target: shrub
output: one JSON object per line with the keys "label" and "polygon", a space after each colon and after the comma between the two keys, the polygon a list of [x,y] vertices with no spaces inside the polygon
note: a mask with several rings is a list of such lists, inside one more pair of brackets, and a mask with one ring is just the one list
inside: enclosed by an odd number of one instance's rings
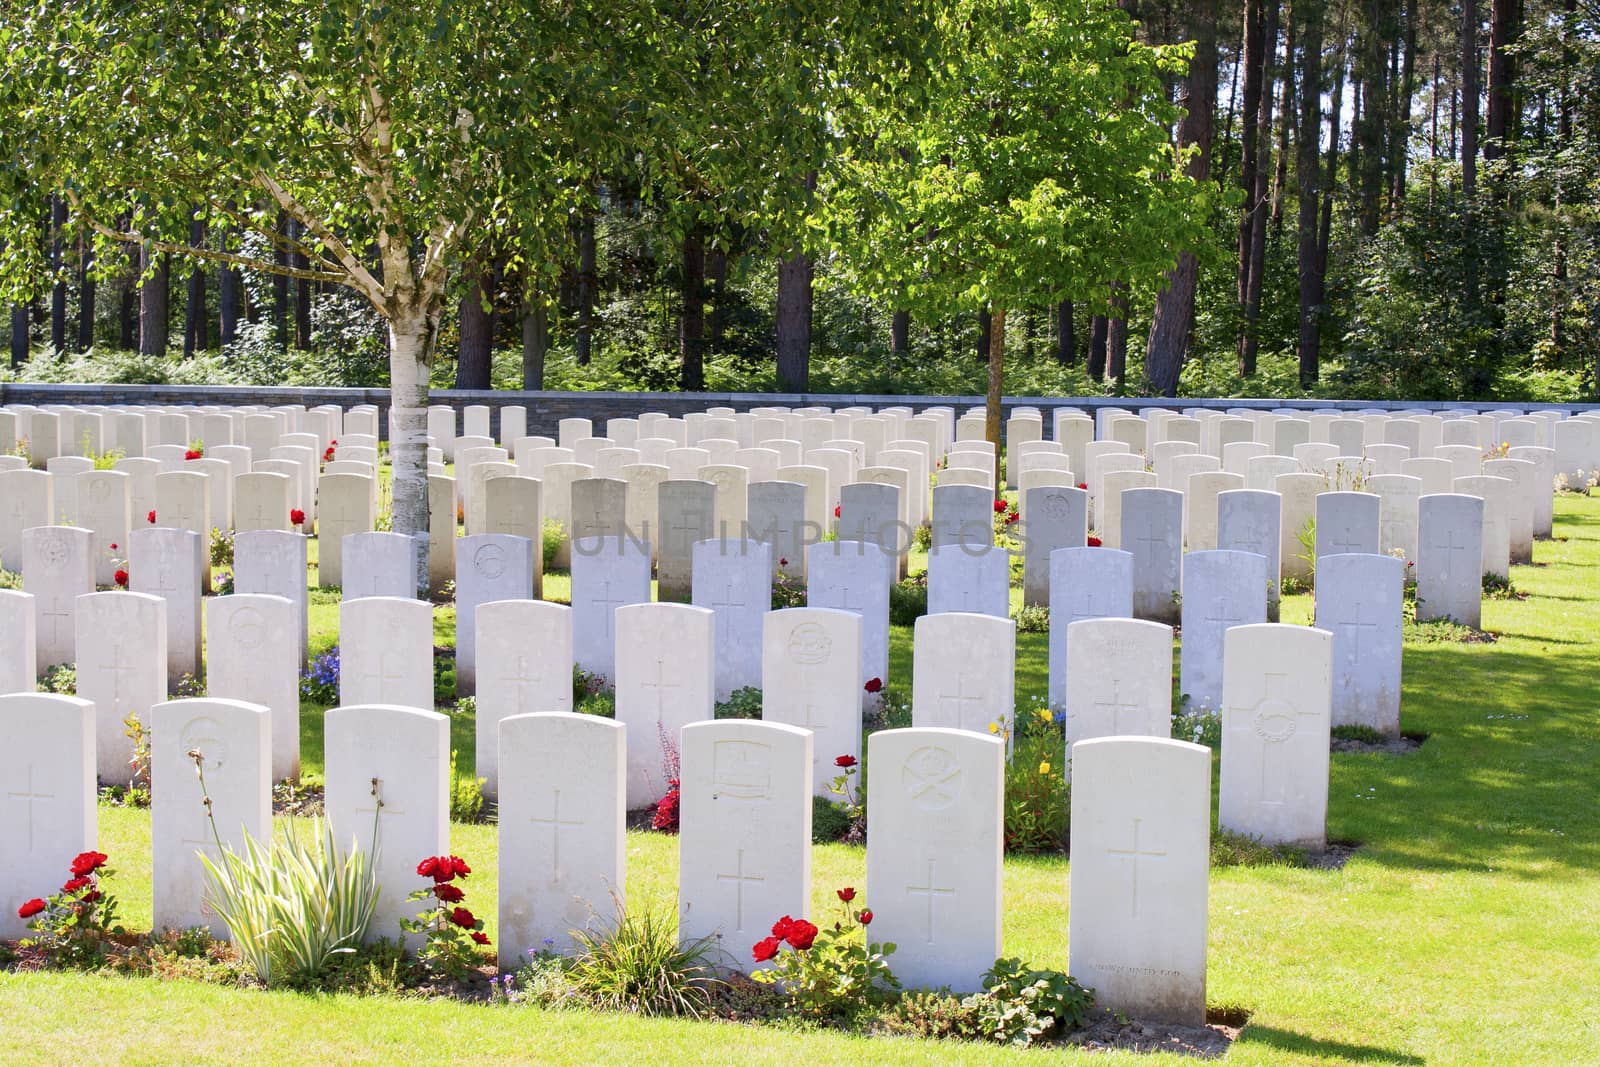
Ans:
{"label": "shrub", "polygon": [[897,947],[892,943],[872,943],[866,934],[874,915],[870,909],[853,907],[856,896],[855,889],[848,887],[835,891],[840,903],[840,919],[824,929],[806,920],[783,916],[773,925],[770,936],[754,944],[751,954],[756,962],[773,961],[773,967],[752,973],[753,980],[780,988],[794,1009],[814,1017],[850,1017],[888,1000],[900,986],[886,960]]}
{"label": "shrub", "polygon": [[885,1032],[896,1035],[930,1038],[977,1039],[983,1033],[976,1009],[969,1007],[963,999],[944,992],[917,990],[903,994],[886,1013],[881,1022]]}
{"label": "shrub", "polygon": [[1068,975],[1056,971],[1029,969],[1019,958],[1001,958],[984,974],[984,992],[964,998],[962,1005],[974,1012],[977,1025],[982,1035],[994,1042],[1025,1046],[1054,1032],[1075,1029],[1084,1023],[1093,1004],[1093,994]]}
{"label": "shrub", "polygon": [[771,610],[777,610],[807,606],[807,591],[805,581],[782,570],[778,570],[773,574],[771,600]]}
{"label": "shrub", "polygon": [[209,551],[212,568],[225,568],[231,571],[234,566],[234,534],[232,530],[226,531],[214,527],[211,532]]}
{"label": "shrub", "polygon": [[485,800],[482,790],[487,778],[459,774],[457,768],[457,752],[452,748],[450,760],[451,804],[451,820],[460,823],[476,823],[482,819]]}
{"label": "shrub", "polygon": [[741,719],[760,719],[762,715],[763,691],[760,687],[746,686],[733,691],[727,701],[715,703],[713,716],[718,719],[736,718]]}
{"label": "shrub", "polygon": [[340,648],[336,645],[328,651],[313,659],[301,679],[301,694],[304,699],[315,704],[331,706],[339,702]]}
{"label": "shrub", "polygon": [[1293,845],[1270,845],[1263,843],[1260,837],[1218,828],[1211,834],[1210,865],[1215,868],[1240,866],[1247,867],[1278,866],[1300,867],[1306,864],[1307,850]]}
{"label": "shrub", "polygon": [[573,932],[579,948],[566,973],[572,987],[595,1007],[650,1016],[672,1015],[699,1018],[710,1009],[712,992],[717,985],[710,962],[715,941],[708,936],[680,943],[672,913],[636,904],[626,908],[618,901],[618,919],[611,929],[600,934],[583,928]]}
{"label": "shrub", "polygon": [[70,867],[71,877],[48,899],[36,898],[24,902],[18,909],[17,916],[26,920],[34,936],[22,940],[25,945],[41,949],[57,963],[75,966],[95,966],[104,960],[107,945],[113,937],[123,934],[122,928],[115,925],[116,899],[101,889],[101,880],[114,872],[106,865],[108,858],[104,853],[90,850],[75,857]]}
{"label": "shrub", "polygon": [[412,919],[400,919],[400,926],[405,933],[422,936],[423,942],[417,953],[417,961],[425,973],[433,977],[461,981],[482,962],[477,947],[490,945],[490,939],[483,931],[484,923],[465,906],[465,890],[453,883],[470,875],[471,869],[459,856],[429,856],[418,863],[417,874],[432,883],[410,893],[406,899],[411,902],[429,901],[429,906]]}
{"label": "shrub", "polygon": [[[1014,852],[1056,851],[1066,846],[1069,823],[1069,793],[1062,765],[1063,742],[1053,728],[1046,733],[1018,738],[1006,771],[1004,832],[1006,850]],[[1048,709],[1040,709],[1037,715],[1052,716]]]}
{"label": "shrub", "polygon": [[854,821],[847,807],[822,796],[813,796],[812,839],[814,844],[825,844],[839,841],[845,838],[852,828]]}
{"label": "shrub", "polygon": [[1222,726],[1220,714],[1209,710],[1191,711],[1188,706],[1189,696],[1185,694],[1179,698],[1179,705],[1172,715],[1171,737],[1216,749],[1220,749]]}
{"label": "shrub", "polygon": [[543,568],[546,572],[551,569],[565,535],[565,531],[559,520],[551,519],[546,519],[543,525],[541,543]]}
{"label": "shrub", "polygon": [[891,624],[899,626],[913,626],[917,618],[927,614],[927,574],[923,572],[896,583],[890,587],[890,600],[889,611]]}
{"label": "shrub", "polygon": [[1016,632],[1021,633],[1049,633],[1050,616],[1049,607],[1040,605],[1024,605],[1016,610],[1012,616],[1016,624]]}
{"label": "shrub", "polygon": [[38,681],[37,688],[39,692],[63,695],[76,695],[76,672],[74,664],[57,664],[48,668]]}

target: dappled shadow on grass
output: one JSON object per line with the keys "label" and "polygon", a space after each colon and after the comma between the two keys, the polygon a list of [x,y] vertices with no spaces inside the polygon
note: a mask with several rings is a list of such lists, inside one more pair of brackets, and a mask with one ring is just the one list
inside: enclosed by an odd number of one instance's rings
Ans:
{"label": "dappled shadow on grass", "polygon": [[1249,1045],[1258,1045],[1282,1052],[1294,1052],[1314,1055],[1333,1062],[1399,1064],[1422,1064],[1426,1062],[1422,1057],[1392,1049],[1315,1038],[1283,1029],[1251,1024],[1246,1026],[1235,1040],[1233,1052],[1240,1055],[1247,1054]]}
{"label": "dappled shadow on grass", "polygon": [[1368,841],[1362,857],[1377,864],[1439,870],[1468,869],[1504,871],[1517,878],[1590,877],[1600,865],[1600,826],[1592,814],[1600,804],[1600,777],[1593,772],[1600,745],[1593,690],[1594,664],[1584,657],[1526,654],[1501,645],[1488,651],[1438,645],[1407,659],[1407,694],[1426,693],[1426,707],[1417,715],[1431,735],[1427,745],[1405,759],[1341,756],[1335,758],[1330,795],[1330,829]]}

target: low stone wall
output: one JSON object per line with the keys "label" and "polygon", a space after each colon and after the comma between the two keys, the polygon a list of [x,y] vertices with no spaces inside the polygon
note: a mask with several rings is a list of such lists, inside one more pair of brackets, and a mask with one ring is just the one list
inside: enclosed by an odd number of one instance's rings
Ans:
{"label": "low stone wall", "polygon": [[[436,390],[430,395],[433,405],[450,404],[459,414],[467,405],[522,406],[527,410],[527,433],[554,436],[561,418],[589,417],[602,432],[605,419],[636,416],[648,410],[678,416],[716,406],[744,410],[763,406],[909,407],[916,411],[938,406],[953,407],[957,413],[983,404],[982,396],[957,396],[776,393],[595,392],[483,390]],[[376,405],[385,416],[390,403],[388,389],[102,384],[0,384],[0,404],[135,405],[337,405],[348,408],[364,404]],[[1034,407],[1046,412],[1046,436],[1049,432],[1048,410],[1070,406],[1090,412],[1109,406],[1136,411],[1159,408],[1179,410],[1240,408],[1361,411],[1420,410],[1557,410],[1567,413],[1600,408],[1597,404],[1509,404],[1503,403],[1295,400],[1265,398],[1005,397],[1002,402],[1007,417],[1018,407]],[[386,433],[386,418],[379,417],[380,433]]]}

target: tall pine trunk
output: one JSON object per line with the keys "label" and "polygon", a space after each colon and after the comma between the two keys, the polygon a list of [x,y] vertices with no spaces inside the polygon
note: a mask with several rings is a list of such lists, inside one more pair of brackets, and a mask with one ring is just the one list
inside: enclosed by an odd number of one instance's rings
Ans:
{"label": "tall pine trunk", "polygon": [[494,329],[493,297],[496,290],[493,265],[484,256],[470,261],[465,291],[459,305],[459,343],[455,386],[459,389],[485,390],[492,388],[492,352]]}
{"label": "tall pine trunk", "polygon": [[[1238,348],[1240,374],[1246,378],[1256,374],[1259,339],[1259,318],[1264,282],[1266,237],[1269,220],[1271,191],[1269,171],[1263,158],[1256,167],[1255,182],[1249,203],[1250,244],[1247,255],[1248,274],[1242,299],[1244,320]],[[1276,69],[1276,46],[1279,24],[1277,2],[1269,3],[1264,36],[1265,53],[1257,125],[1260,132],[1260,154],[1264,157],[1271,155],[1266,147],[1272,124],[1273,94],[1271,72]],[[1285,76],[1292,77],[1292,58]]]}
{"label": "tall pine trunk", "polygon": [[142,283],[139,288],[139,353],[146,356],[165,356],[169,341],[169,259],[165,254],[152,254],[145,248],[141,253]]}
{"label": "tall pine trunk", "polygon": [[[1175,396],[1182,366],[1187,354],[1195,316],[1195,304],[1199,267],[1195,253],[1184,249],[1174,269],[1167,274],[1167,286],[1158,294],[1148,337],[1144,375],[1147,389],[1154,395]],[[1197,44],[1187,81],[1187,109],[1179,128],[1179,147],[1195,146],[1198,150],[1190,159],[1187,173],[1198,182],[1208,182],[1217,94],[1216,0],[1190,0],[1188,33]]]}
{"label": "tall pine trunk", "polygon": [[775,323],[776,327],[776,367],[777,387],[780,392],[805,392],[809,387],[809,361],[813,316],[813,262],[803,251],[798,250],[779,262],[778,270]]}
{"label": "tall pine trunk", "polygon": [[1300,385],[1307,389],[1318,380],[1320,369],[1320,321],[1323,281],[1319,260],[1319,145],[1321,121],[1322,39],[1322,0],[1295,0],[1294,9],[1301,26],[1301,92],[1300,126],[1296,166],[1299,198],[1297,235],[1298,245],[1299,319],[1297,350]]}
{"label": "tall pine trunk", "polygon": [[80,352],[87,352],[94,344],[97,283],[93,273],[94,247],[92,239],[87,236],[80,238],[78,252],[79,312],[77,334],[77,347]]}
{"label": "tall pine trunk", "polygon": [[580,365],[587,365],[592,360],[594,311],[597,289],[597,258],[595,216],[587,213],[578,224],[577,233],[578,255],[576,327],[574,341],[575,361]]}
{"label": "tall pine trunk", "polygon": [[986,401],[986,438],[994,447],[995,462],[993,474],[997,497],[1003,490],[1006,482],[1000,474],[1001,450],[1002,406],[1006,308],[994,307],[989,311],[988,370]]}
{"label": "tall pine trunk", "polygon": [[55,281],[52,287],[50,308],[51,342],[54,353],[59,356],[66,352],[68,288],[65,269],[63,234],[66,223],[67,212],[65,200],[52,195],[50,218],[50,264]]}
{"label": "tall pine trunk", "polygon": [[693,228],[683,239],[681,248],[679,342],[681,365],[681,388],[686,391],[703,391],[705,387],[704,366],[705,288],[705,262],[703,237],[699,228]]}
{"label": "tall pine trunk", "polygon": [[1056,306],[1056,360],[1062,367],[1075,365],[1077,359],[1074,317],[1074,306],[1072,300],[1062,300]]}
{"label": "tall pine trunk", "polygon": [[904,355],[908,350],[910,318],[909,310],[898,309],[893,312],[891,320],[891,352],[897,355]]}
{"label": "tall pine trunk", "polygon": [[[184,357],[189,358],[197,352],[209,348],[209,340],[206,307],[206,276],[204,270],[197,264],[192,267],[186,285],[185,326],[184,339]],[[191,247],[203,247],[206,240],[206,225],[202,218],[197,217],[191,221],[189,240]]]}
{"label": "tall pine trunk", "polygon": [[1091,320],[1090,342],[1086,368],[1091,378],[1097,381],[1104,381],[1107,363],[1108,319],[1103,315],[1094,315]]}
{"label": "tall pine trunk", "polygon": [[547,304],[544,295],[539,289],[534,269],[526,268],[521,326],[522,358],[522,386],[524,390],[538,391],[544,389],[544,363],[549,344]]}

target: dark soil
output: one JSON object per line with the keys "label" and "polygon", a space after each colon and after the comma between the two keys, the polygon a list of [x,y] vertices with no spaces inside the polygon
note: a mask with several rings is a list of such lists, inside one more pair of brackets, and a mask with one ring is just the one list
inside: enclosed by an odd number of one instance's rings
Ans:
{"label": "dark soil", "polygon": [[1116,1050],[1148,1053],[1167,1052],[1207,1059],[1215,1059],[1224,1056],[1242,1028],[1243,1020],[1235,1013],[1224,1013],[1231,1020],[1211,1022],[1201,1028],[1120,1019],[1108,1009],[1096,1009],[1085,1026],[1062,1038],[1060,1043],[1095,1050]]}
{"label": "dark soil", "polygon": [[1426,739],[1426,736],[1403,735],[1397,739],[1387,739],[1376,742],[1339,738],[1331,739],[1331,752],[1340,753],[1406,755],[1417,751]]}
{"label": "dark soil", "polygon": [[1330,841],[1322,853],[1307,853],[1303,866],[1307,868],[1329,870],[1341,870],[1350,858],[1362,846],[1357,842],[1340,842]]}
{"label": "dark soil", "polygon": [[324,813],[324,797],[323,788],[316,786],[297,786],[284,781],[273,785],[273,815],[281,816],[317,817]]}

